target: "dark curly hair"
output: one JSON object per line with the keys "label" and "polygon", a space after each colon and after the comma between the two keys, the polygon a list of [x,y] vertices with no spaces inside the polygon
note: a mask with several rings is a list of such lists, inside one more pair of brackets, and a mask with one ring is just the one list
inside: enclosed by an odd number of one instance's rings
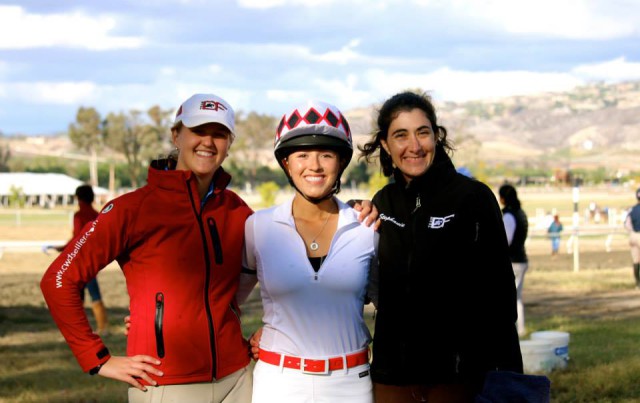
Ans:
{"label": "dark curly hair", "polygon": [[359,158],[364,158],[369,164],[373,159],[375,154],[379,149],[379,154],[380,162],[383,174],[387,177],[393,175],[393,165],[391,157],[384,149],[381,145],[381,140],[386,140],[388,135],[389,128],[393,120],[397,117],[400,112],[406,112],[415,109],[419,109],[423,111],[429,120],[436,136],[437,144],[442,146],[448,152],[453,152],[453,146],[447,141],[447,132],[446,128],[442,126],[438,126],[436,114],[431,98],[425,93],[418,93],[410,91],[406,91],[397,94],[386,100],[378,111],[377,126],[372,135],[372,140],[357,148],[362,152]]}

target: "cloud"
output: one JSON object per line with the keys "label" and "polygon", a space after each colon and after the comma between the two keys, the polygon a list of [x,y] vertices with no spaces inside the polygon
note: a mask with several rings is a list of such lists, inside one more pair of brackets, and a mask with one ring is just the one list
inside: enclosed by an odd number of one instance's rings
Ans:
{"label": "cloud", "polygon": [[77,104],[90,99],[97,88],[96,84],[89,82],[18,82],[16,83],[0,83],[0,97],[13,99],[29,105],[70,105]]}
{"label": "cloud", "polygon": [[421,9],[427,9],[430,16],[447,19],[450,26],[479,28],[484,31],[569,39],[573,40],[584,39],[601,40],[640,35],[640,16],[636,0],[535,0],[487,0],[483,1],[471,0],[284,0],[237,0],[238,7],[262,10],[280,8],[299,8],[333,10],[341,14],[352,12],[366,13],[372,10],[384,11],[390,19],[409,20],[422,13]]}
{"label": "cloud", "polygon": [[325,6],[326,7],[338,2],[338,0],[238,0],[238,4],[240,7],[254,9],[266,9],[278,7],[292,6],[311,7]]}
{"label": "cloud", "polygon": [[9,64],[6,62],[0,60],[0,79],[2,79],[9,71]]}
{"label": "cloud", "polygon": [[486,98],[496,98],[515,95],[527,95],[548,92],[568,90],[585,82],[569,73],[551,73],[524,71],[494,71],[478,72],[460,71],[444,67],[426,74],[404,73],[390,73],[379,69],[368,71],[365,76],[368,85],[372,94],[384,94],[388,96],[403,90],[413,88],[420,88],[431,93],[437,99],[445,101],[454,101],[458,102]]}
{"label": "cloud", "polygon": [[283,103],[292,102],[292,100],[299,101],[309,98],[309,96],[307,92],[300,90],[267,90],[266,92],[267,98],[271,100],[276,102]]}
{"label": "cloud", "polygon": [[620,57],[613,60],[600,63],[586,64],[578,66],[571,70],[574,74],[589,80],[596,80],[610,82],[636,80],[640,80],[640,62],[628,62],[625,57]]}
{"label": "cloud", "polygon": [[105,15],[90,16],[78,11],[70,13],[48,14],[37,14],[27,13],[21,6],[0,6],[0,49],[11,49],[42,48],[56,46],[94,50],[122,49],[139,48],[144,44],[144,39],[140,37],[126,36],[115,36],[110,34],[116,27],[117,17]]}
{"label": "cloud", "polygon": [[603,0],[566,0],[562,1],[552,0],[521,1],[505,0],[478,1],[472,0],[453,0],[445,2],[440,0],[413,0],[414,4],[427,8],[438,9],[445,12],[455,19],[466,19],[471,24],[477,26],[480,21],[484,28],[491,28],[510,33],[524,35],[535,35],[571,39],[593,39],[600,40],[639,35],[640,17],[637,11],[637,3],[632,0],[607,1]]}

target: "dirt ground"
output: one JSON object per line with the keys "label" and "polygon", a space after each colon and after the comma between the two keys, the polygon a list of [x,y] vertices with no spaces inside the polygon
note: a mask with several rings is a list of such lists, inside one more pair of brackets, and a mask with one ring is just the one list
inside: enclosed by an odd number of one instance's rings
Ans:
{"label": "dirt ground", "polygon": [[[595,317],[603,317],[624,319],[640,317],[640,291],[633,286],[631,258],[628,249],[609,252],[599,252],[595,251],[580,253],[579,264],[580,273],[597,270],[614,270],[615,275],[622,279],[625,285],[612,291],[604,291],[590,290],[586,292],[548,287],[527,287],[527,281],[525,277],[524,299],[527,311],[544,313],[553,310],[554,314],[586,318]],[[530,257],[530,275],[538,271],[549,271],[573,273],[573,256],[568,254],[561,254],[554,258],[548,255],[535,255]]]}

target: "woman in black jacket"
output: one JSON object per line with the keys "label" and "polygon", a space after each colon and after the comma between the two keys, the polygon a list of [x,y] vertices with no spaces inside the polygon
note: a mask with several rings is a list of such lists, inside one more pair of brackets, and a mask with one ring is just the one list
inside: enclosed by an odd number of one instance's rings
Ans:
{"label": "woman in black jacket", "polygon": [[471,402],[481,388],[487,371],[496,369],[522,372],[522,362],[516,328],[516,294],[505,232],[496,198],[486,185],[457,173],[447,153],[451,150],[445,127],[438,126],[434,108],[428,96],[404,91],[388,99],[379,111],[378,128],[372,140],[360,149],[368,162],[378,150],[383,174],[396,180],[378,192],[373,200],[380,213],[379,271],[372,280],[370,295],[378,309],[374,335],[372,374],[376,402],[424,401],[435,402]]}
{"label": "woman in black jacket", "polygon": [[525,248],[525,244],[528,234],[528,219],[526,214],[522,208],[515,187],[509,184],[503,184],[499,189],[500,204],[503,205],[503,220],[508,242],[510,259],[512,263],[515,279],[515,283],[517,294],[517,315],[518,313],[517,328],[518,334],[522,336],[526,333],[524,311],[524,304],[522,298],[522,293],[525,274],[528,268],[528,259]]}

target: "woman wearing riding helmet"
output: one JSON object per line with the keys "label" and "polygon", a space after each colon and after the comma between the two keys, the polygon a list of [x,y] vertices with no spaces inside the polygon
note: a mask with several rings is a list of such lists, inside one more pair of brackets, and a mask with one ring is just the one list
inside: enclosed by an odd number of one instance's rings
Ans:
{"label": "woman wearing riding helmet", "polygon": [[370,265],[374,260],[377,238],[374,229],[360,224],[356,212],[334,196],[340,190],[340,177],[351,159],[353,151],[351,133],[346,119],[336,107],[322,102],[310,102],[284,115],[278,127],[275,140],[275,156],[296,192],[292,199],[281,205],[257,212],[248,219],[245,226],[245,273],[257,273],[264,310],[264,327],[260,342],[259,358],[254,371],[253,402],[298,402],[303,401],[372,402],[372,386],[369,374],[368,346],[371,337],[362,316]]}

